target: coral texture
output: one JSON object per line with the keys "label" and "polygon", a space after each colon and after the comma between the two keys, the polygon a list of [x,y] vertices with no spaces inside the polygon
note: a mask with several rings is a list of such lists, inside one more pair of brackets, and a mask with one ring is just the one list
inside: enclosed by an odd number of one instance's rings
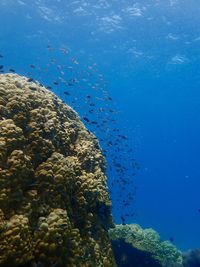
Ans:
{"label": "coral texture", "polygon": [[[135,250],[136,248],[139,253],[144,252],[145,258],[149,257],[149,259],[154,260],[162,266],[168,266],[175,263],[182,264],[182,255],[172,243],[168,241],[161,241],[158,233],[151,228],[147,229],[142,229],[139,225],[135,224],[131,224],[127,225],[118,225],[114,228],[109,230],[110,239],[114,242],[118,241],[120,247],[120,242],[128,244],[133,247],[133,254],[137,254]],[[124,254],[124,257],[128,263],[129,259]],[[150,264],[144,265],[143,266],[151,266]],[[141,266],[143,265],[133,265],[136,266]],[[141,255],[139,259],[142,259]],[[158,266],[154,264],[153,266]],[[115,245],[116,247],[116,242]]]}
{"label": "coral texture", "polygon": [[37,266],[111,267],[115,265],[107,230],[112,224],[110,209],[110,201],[107,189],[107,178],[105,174],[105,161],[97,140],[84,126],[75,111],[65,104],[40,84],[31,79],[13,74],[0,74],[0,81],[0,266],[15,266],[27,264]]}

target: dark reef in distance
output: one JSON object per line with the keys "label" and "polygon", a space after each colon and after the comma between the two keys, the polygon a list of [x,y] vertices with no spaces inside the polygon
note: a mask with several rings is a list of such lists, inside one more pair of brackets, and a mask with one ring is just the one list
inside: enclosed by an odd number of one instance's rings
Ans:
{"label": "dark reef in distance", "polygon": [[200,267],[200,249],[196,249],[194,250],[190,250],[187,252],[183,253],[183,266],[186,267]]}

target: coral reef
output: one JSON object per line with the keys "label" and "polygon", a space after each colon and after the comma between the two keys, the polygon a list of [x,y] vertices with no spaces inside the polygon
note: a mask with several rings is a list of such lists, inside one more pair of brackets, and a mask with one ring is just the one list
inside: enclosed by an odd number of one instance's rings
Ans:
{"label": "coral reef", "polygon": [[186,252],[183,253],[183,266],[186,267],[199,267],[200,265],[200,249],[196,249],[194,250],[190,250]]}
{"label": "coral reef", "polygon": [[159,234],[152,229],[142,229],[139,225],[135,224],[130,224],[128,225],[118,225],[114,228],[109,230],[109,235],[112,242],[113,249],[116,259],[116,261],[119,267],[124,267],[132,266],[136,267],[145,266],[151,267],[150,266],[156,267],[163,266],[171,266],[171,264],[182,264],[182,255],[172,243],[168,241],[161,241]]}
{"label": "coral reef", "polygon": [[105,161],[97,140],[84,126],[75,111],[65,104],[40,84],[31,79],[13,74],[0,74],[0,81],[0,266],[19,266],[24,265],[33,266],[108,267],[116,266],[108,234],[108,228],[113,225],[110,210],[111,205],[107,189],[107,178],[105,174]]}

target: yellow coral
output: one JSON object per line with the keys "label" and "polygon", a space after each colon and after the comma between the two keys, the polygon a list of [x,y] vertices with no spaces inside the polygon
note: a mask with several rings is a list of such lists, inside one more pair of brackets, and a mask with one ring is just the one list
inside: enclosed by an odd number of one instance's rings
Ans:
{"label": "yellow coral", "polygon": [[92,267],[96,266],[109,267],[115,266],[111,247],[106,229],[113,223],[110,212],[110,201],[107,188],[105,170],[105,162],[97,141],[92,134],[87,131],[76,113],[50,92],[36,82],[31,82],[27,78],[12,74],[0,74],[0,81],[0,266],[15,266],[26,264],[40,263],[44,266],[50,266],[53,262],[59,266]]}

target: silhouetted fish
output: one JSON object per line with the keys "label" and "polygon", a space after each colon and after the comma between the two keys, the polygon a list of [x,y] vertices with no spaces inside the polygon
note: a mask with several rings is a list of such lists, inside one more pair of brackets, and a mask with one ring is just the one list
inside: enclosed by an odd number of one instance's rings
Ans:
{"label": "silhouetted fish", "polygon": [[34,82],[36,81],[32,78],[28,78],[27,81],[30,82]]}
{"label": "silhouetted fish", "polygon": [[15,73],[15,70],[11,68],[10,70],[9,68],[9,71]]}
{"label": "silhouetted fish", "polygon": [[89,119],[87,117],[83,117],[83,119],[87,122],[89,122]]}
{"label": "silhouetted fish", "polygon": [[125,218],[122,216],[120,216],[120,217],[122,221],[122,225],[123,225],[127,224],[125,222]]}

